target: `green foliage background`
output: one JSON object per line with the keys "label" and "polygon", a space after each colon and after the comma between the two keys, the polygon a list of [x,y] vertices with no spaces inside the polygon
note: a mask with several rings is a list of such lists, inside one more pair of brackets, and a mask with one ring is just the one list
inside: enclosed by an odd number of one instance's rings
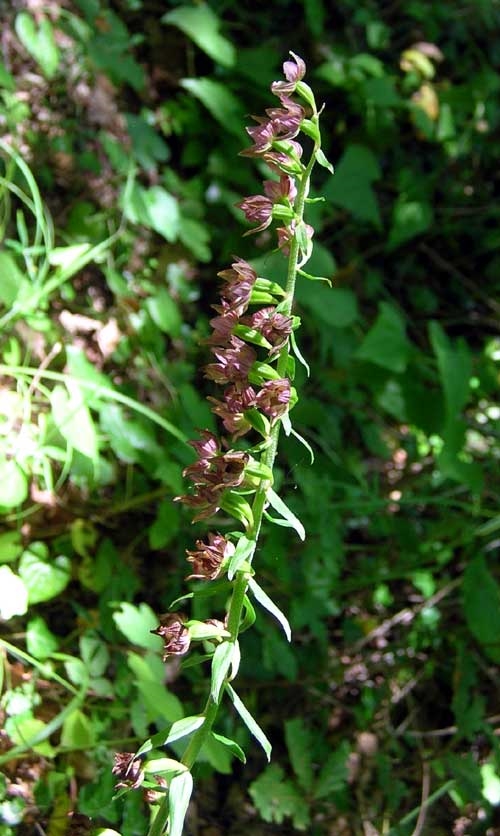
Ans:
{"label": "green foliage background", "polygon": [[[0,834],[31,833],[35,822],[54,834],[59,822],[113,826],[126,836],[146,832],[148,813],[138,794],[113,801],[112,752],[135,748],[150,732],[198,711],[206,685],[198,668],[164,667],[150,627],[184,588],[184,552],[202,532],[171,499],[183,491],[181,472],[191,457],[184,440],[213,423],[202,371],[217,274],[236,252],[277,281],[283,268],[267,234],[244,240],[236,201],[259,191],[259,173],[239,157],[248,116],[269,105],[268,90],[290,48],[305,58],[318,101],[324,101],[324,150],[336,166],[334,178],[318,173],[309,221],[315,225],[317,245],[308,271],[333,279],[333,287],[308,281],[298,288],[301,346],[312,372],[298,371],[295,425],[315,451],[315,463],[292,437],[283,444],[277,483],[308,532],[303,545],[286,529],[269,528],[259,558],[262,583],[291,618],[293,645],[263,616],[245,637],[240,689],[275,746],[270,767],[230,715],[219,731],[244,746],[249,762],[242,772],[222,743],[205,752],[197,807],[201,826],[223,833],[370,833],[495,833],[500,797],[498,722],[500,595],[498,572],[499,342],[498,108],[500,7],[494,0],[389,4],[352,0],[240,4],[86,0],[0,6],[5,36],[0,69],[0,273],[0,602],[3,666]],[[213,615],[213,604],[197,600],[197,618]]]}

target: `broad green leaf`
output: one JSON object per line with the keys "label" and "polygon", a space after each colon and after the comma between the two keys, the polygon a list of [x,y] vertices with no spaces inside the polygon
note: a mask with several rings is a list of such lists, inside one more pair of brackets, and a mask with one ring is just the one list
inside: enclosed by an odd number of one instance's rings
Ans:
{"label": "broad green leaf", "polygon": [[16,86],[14,77],[8,72],[2,60],[0,60],[0,86],[10,91],[14,91]]}
{"label": "broad green leaf", "polygon": [[376,321],[363,340],[356,352],[356,356],[360,359],[366,360],[396,373],[403,373],[407,366],[410,348],[406,335],[404,321],[396,308],[389,303],[381,302],[379,308],[379,313]]}
{"label": "broad green leaf", "polygon": [[117,627],[131,643],[143,648],[159,651],[161,648],[161,638],[149,632],[158,627],[159,620],[151,608],[145,602],[137,606],[123,601],[120,605],[120,610],[113,614],[113,619]]}
{"label": "broad green leaf", "polygon": [[269,597],[265,592],[253,578],[249,578],[249,587],[257,601],[270,613],[275,617],[282,627],[289,642],[291,641],[291,629],[288,620],[279,608]]}
{"label": "broad green leaf", "polygon": [[98,445],[96,429],[89,410],[84,401],[82,393],[77,385],[69,381],[67,387],[56,385],[51,394],[52,415],[54,422],[62,436],[70,446],[95,463],[98,455]]}
{"label": "broad green leaf", "polygon": [[500,775],[497,767],[491,761],[482,765],[480,769],[483,787],[482,792],[485,799],[493,806],[498,807],[500,804]]}
{"label": "broad green leaf", "polygon": [[0,251],[0,301],[7,307],[11,307],[16,299],[20,289],[25,282],[24,276],[10,252]]}
{"label": "broad green leaf", "polygon": [[175,26],[185,33],[201,49],[217,62],[227,67],[231,67],[235,64],[236,55],[234,46],[230,41],[220,34],[220,20],[207,3],[201,3],[195,6],[180,6],[165,14],[162,18],[162,22]]}
{"label": "broad green leaf", "polygon": [[500,588],[488,568],[484,557],[478,555],[469,565],[464,573],[463,580],[464,611],[468,626],[472,634],[482,646],[485,653],[495,663],[500,663]]}
{"label": "broad green leaf", "polygon": [[31,749],[39,755],[49,758],[54,757],[55,751],[48,739],[50,735],[49,725],[40,719],[30,716],[9,718],[5,725],[5,730],[9,736],[13,743],[23,746],[28,751]]}
{"label": "broad green leaf", "polygon": [[28,591],[22,579],[17,575],[7,566],[0,566],[0,618],[5,621],[17,615],[23,615],[27,612],[28,606]]}
{"label": "broad green leaf", "polygon": [[358,308],[356,296],[352,291],[346,288],[329,288],[320,283],[310,283],[300,282],[297,289],[297,298],[301,305],[307,309],[319,320],[319,324],[324,324],[338,328],[343,328],[352,325],[358,318]]}
{"label": "broad green leaf", "polygon": [[169,803],[169,823],[168,832],[169,836],[182,836],[185,818],[192,792],[193,786],[193,779],[190,772],[183,772],[172,779],[169,785],[168,795]]}
{"label": "broad green leaf", "polygon": [[246,763],[246,757],[243,751],[239,745],[234,741],[222,735],[212,732],[211,734],[216,741],[229,748],[233,755],[237,757],[242,763]]}
{"label": "broad green leaf", "polygon": [[324,196],[335,205],[348,210],[359,220],[371,222],[379,229],[381,228],[381,219],[376,196],[371,184],[381,178],[381,170],[377,159],[371,150],[361,145],[351,145],[346,150],[336,166],[334,178],[328,180],[324,190]]}
{"label": "broad green leaf", "polygon": [[151,317],[160,330],[172,337],[178,337],[182,326],[182,319],[177,305],[166,288],[160,287],[154,295],[150,296],[147,300],[146,305]]}
{"label": "broad green leaf", "polygon": [[162,680],[154,682],[142,679],[135,682],[141,698],[151,723],[157,723],[159,719],[164,722],[175,722],[183,718],[184,712],[182,704],[177,696],[169,691]]}
{"label": "broad green leaf", "polygon": [[312,736],[310,731],[304,724],[303,718],[298,717],[285,722],[285,737],[288,751],[291,763],[300,785],[308,794],[312,787],[314,779],[312,757],[311,751],[312,747]]}
{"label": "broad green leaf", "polygon": [[90,719],[81,711],[77,709],[70,714],[65,720],[62,727],[61,736],[61,745],[71,749],[82,749],[94,747],[96,740],[96,731]]}
{"label": "broad green leaf", "polygon": [[6,531],[0,534],[0,564],[5,563],[10,563],[17,559],[23,551],[23,547],[21,533],[18,531]]}
{"label": "broad green leaf", "polygon": [[132,223],[141,224],[154,230],[168,241],[173,242],[178,238],[180,217],[178,203],[175,197],[160,186],[156,186],[146,189],[135,182],[132,187],[124,192],[123,199],[123,208],[125,215]]}
{"label": "broad green leaf", "polygon": [[227,130],[232,132],[241,140],[242,133],[241,128],[243,117],[243,111],[239,101],[224,84],[209,78],[186,78],[181,81],[181,86],[201,101],[213,117],[217,121]]}
{"label": "broad green leaf", "polygon": [[433,221],[433,214],[431,206],[427,202],[419,201],[410,201],[403,196],[398,199],[393,210],[392,224],[387,246],[388,250],[392,250],[425,231],[430,227]]}
{"label": "broad green leaf", "polygon": [[19,573],[28,591],[30,605],[43,602],[58,596],[66,587],[71,579],[71,562],[68,557],[61,555],[54,558],[45,557],[38,543],[32,543],[28,549],[24,551],[19,563]]}
{"label": "broad green leaf", "polygon": [[33,17],[27,12],[20,12],[15,18],[15,30],[21,42],[40,67],[44,75],[49,79],[53,77],[58,69],[60,57],[58,48],[56,44],[52,25],[48,18],[43,17],[38,28]]}
{"label": "broad green leaf", "polygon": [[261,745],[269,762],[271,756],[272,746],[265,734],[232,687],[229,683],[226,683],[226,690],[237,712],[251,733]]}
{"label": "broad green leaf", "polygon": [[154,169],[158,161],[163,162],[168,161],[170,154],[169,149],[164,140],[143,116],[127,113],[125,116],[129,135],[132,143],[133,155],[141,167],[147,170]]}
{"label": "broad green leaf", "polygon": [[306,535],[304,527],[300,521],[279,496],[275,493],[273,489],[269,488],[267,492],[266,497],[272,507],[276,511],[283,517],[282,524],[284,522],[290,527],[294,528],[301,540],[305,540]]}
{"label": "broad green leaf", "polygon": [[59,640],[51,631],[48,627],[44,619],[40,616],[36,616],[29,621],[27,625],[26,636],[26,644],[28,653],[38,659],[43,660],[48,658],[59,647]]}
{"label": "broad green leaf", "polygon": [[225,641],[218,645],[214,653],[212,662],[211,685],[211,695],[214,702],[219,703],[222,689],[232,662],[235,649],[235,642]]}
{"label": "broad green leaf", "polygon": [[347,784],[348,778],[348,759],[350,751],[349,743],[344,740],[339,747],[331,753],[322,767],[315,786],[314,795],[315,800],[328,797],[333,793],[338,792],[343,790]]}
{"label": "broad green leaf", "polygon": [[472,359],[467,345],[463,340],[451,341],[438,322],[432,321],[429,326],[429,335],[434,352],[436,356],[441,380],[441,384],[444,391],[446,403],[448,420],[455,420],[467,402],[470,390],[470,380],[472,373]]}
{"label": "broad green leaf", "polygon": [[295,830],[305,830],[310,822],[309,805],[301,793],[290,780],[286,779],[283,769],[278,764],[271,764],[250,786],[249,791],[253,801],[263,819],[268,822],[282,823],[286,817],[291,817]]}
{"label": "broad green leaf", "polygon": [[11,508],[22,504],[26,499],[28,495],[28,479],[23,469],[12,459],[0,460],[0,506],[7,508]]}

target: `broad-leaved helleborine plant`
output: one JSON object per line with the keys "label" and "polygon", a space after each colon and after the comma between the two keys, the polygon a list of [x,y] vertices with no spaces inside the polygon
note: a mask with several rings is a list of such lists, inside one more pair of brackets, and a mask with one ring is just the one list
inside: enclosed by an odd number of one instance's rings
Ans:
{"label": "broad-leaved helleborine plant", "polygon": [[[211,682],[206,704],[199,715],[184,718],[147,740],[137,752],[117,754],[113,770],[123,791],[143,787],[152,806],[152,820],[148,836],[181,836],[193,785],[192,770],[202,747],[211,737],[228,746],[234,756],[246,760],[239,745],[216,732],[216,720],[222,704],[229,701],[270,758],[271,744],[232,686],[240,664],[239,635],[255,621],[254,601],[275,616],[290,641],[291,635],[287,618],[256,581],[253,560],[263,520],[293,527],[303,540],[305,534],[300,522],[273,489],[273,471],[281,426],[286,434],[295,434],[289,414],[298,398],[293,385],[295,358],[304,363],[294,337],[300,321],[292,312],[297,277],[313,278],[302,269],[312,254],[313,229],[303,218],[315,162],[333,171],[321,149],[318,108],[311,88],[304,82],[305,62],[293,52],[283,66],[285,80],[275,81],[270,89],[279,102],[246,129],[253,144],[240,153],[266,164],[270,172],[263,184],[263,194],[247,196],[239,205],[252,227],[246,235],[274,227],[277,247],[288,263],[286,286],[259,275],[248,262],[235,255],[232,265],[219,273],[222,284],[208,345],[214,359],[205,368],[206,377],[221,387],[221,396],[208,398],[224,429],[220,437],[205,429],[192,444],[198,458],[183,472],[193,485],[189,493],[176,499],[193,509],[193,521],[211,520],[222,510],[226,529],[228,519],[234,519],[239,530],[211,531],[187,553],[191,579],[212,584],[215,592],[226,591],[227,611],[202,623],[177,610],[161,616],[156,631],[164,643],[164,660],[172,656],[184,657],[196,642],[204,647],[200,660],[211,665]],[[184,738],[188,739],[181,759],[160,756],[158,750]]]}

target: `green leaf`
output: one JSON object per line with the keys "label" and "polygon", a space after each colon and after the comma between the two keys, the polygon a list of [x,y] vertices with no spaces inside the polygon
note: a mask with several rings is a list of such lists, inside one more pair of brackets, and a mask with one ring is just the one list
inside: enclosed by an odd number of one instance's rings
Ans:
{"label": "green leaf", "polygon": [[327,158],[322,150],[318,149],[315,156],[317,163],[328,170],[333,176],[334,173],[334,168]]}
{"label": "green leaf", "polygon": [[177,238],[179,233],[180,215],[177,199],[159,185],[146,189],[135,182],[123,195],[123,210],[127,219],[133,223],[141,224],[154,230],[168,241],[173,243]]}
{"label": "green leaf", "polygon": [[222,735],[212,732],[212,736],[220,743],[229,748],[233,755],[237,757],[242,763],[246,763],[246,757],[243,751],[239,745],[234,741]]}
{"label": "green leaf", "polygon": [[169,803],[169,823],[168,832],[169,836],[182,836],[185,818],[192,792],[193,786],[193,779],[190,772],[183,772],[172,779],[169,785],[168,795]]}
{"label": "green leaf", "polygon": [[318,777],[314,793],[314,798],[317,799],[328,797],[333,793],[342,791],[346,786],[348,779],[348,768],[347,764],[350,751],[349,743],[345,741],[334,751],[330,754],[322,768]]}
{"label": "green leaf", "polygon": [[361,344],[356,351],[356,356],[360,359],[366,360],[396,373],[404,372],[407,366],[410,348],[406,335],[404,321],[396,308],[389,303],[381,302],[379,308],[379,313],[375,323],[365,336]]}
{"label": "green leaf", "polygon": [[263,819],[268,822],[282,823],[286,817],[292,817],[295,830],[305,830],[310,823],[309,807],[302,794],[291,781],[286,779],[283,769],[276,764],[267,767],[263,773],[250,786],[249,791],[253,801]]}
{"label": "green leaf", "polygon": [[433,221],[433,214],[431,206],[427,202],[417,201],[409,201],[406,197],[401,196],[394,205],[391,230],[388,241],[387,248],[390,251],[427,230],[431,225]]}
{"label": "green leaf", "polygon": [[52,412],[52,417],[56,426],[63,437],[70,446],[95,463],[97,462],[98,452],[98,445],[96,429],[89,410],[84,401],[82,390],[71,380],[66,387],[58,385],[54,387],[50,397]]}
{"label": "green leaf", "polygon": [[241,140],[242,130],[243,111],[239,101],[224,84],[208,78],[186,78],[181,81],[181,86],[202,102],[215,120],[221,124],[226,131],[230,131]]}
{"label": "green leaf", "polygon": [[59,595],[66,587],[71,579],[71,563],[68,557],[60,555],[52,559],[45,556],[42,543],[34,542],[24,551],[19,564],[19,573],[28,591],[29,603],[34,604],[49,600]]}
{"label": "green leaf", "polygon": [[21,42],[40,67],[44,75],[49,79],[53,77],[58,69],[60,57],[54,36],[53,28],[51,23],[45,16],[41,21],[38,28],[33,18],[28,12],[21,12],[16,16],[15,25],[15,30]]}
{"label": "green leaf", "polygon": [[130,642],[140,647],[153,650],[159,651],[161,647],[161,638],[151,633],[150,631],[157,628],[159,622],[158,618],[150,607],[145,603],[141,603],[138,607],[127,602],[121,602],[119,611],[113,614],[113,619],[117,627]]}
{"label": "green leaf", "polygon": [[248,583],[249,587],[257,601],[271,614],[275,617],[282,627],[288,641],[291,642],[291,629],[288,620],[279,608],[269,597],[266,593],[253,578],[250,578]]}
{"label": "green leaf", "polygon": [[300,283],[297,289],[297,298],[301,305],[307,309],[322,323],[337,328],[344,328],[353,324],[358,318],[358,307],[356,297],[352,291],[346,288],[329,288],[319,283]]}
{"label": "green leaf", "polygon": [[178,27],[182,31],[195,42],[197,46],[209,55],[212,59],[226,67],[232,67],[236,59],[235,49],[232,43],[219,33],[220,20],[206,3],[201,3],[195,6],[180,6],[165,14],[162,18],[162,22]]}
{"label": "green leaf", "polygon": [[11,508],[22,504],[26,499],[28,495],[28,482],[27,477],[24,471],[13,459],[3,460],[0,459],[0,506],[4,506],[4,508]]}
{"label": "green leaf", "polygon": [[455,421],[468,399],[470,391],[470,380],[472,373],[472,360],[467,344],[462,340],[457,340],[452,343],[438,322],[432,321],[429,326],[429,335],[434,352],[436,356],[443,390],[444,390],[448,420]]}
{"label": "green leaf", "polygon": [[11,307],[16,299],[22,286],[26,284],[24,276],[10,252],[0,251],[0,301],[7,307]]}
{"label": "green leaf", "polygon": [[78,709],[70,714],[65,720],[62,727],[61,736],[61,745],[71,749],[82,749],[94,747],[96,740],[96,732],[90,719]]}
{"label": "green leaf", "polygon": [[164,162],[168,160],[170,155],[169,149],[164,140],[143,116],[127,113],[125,116],[127,124],[128,133],[132,143],[133,155],[141,167],[147,170],[155,169],[157,161]]}
{"label": "green leaf", "polygon": [[236,710],[250,732],[261,745],[269,762],[271,755],[272,747],[270,742],[256,721],[245,706],[230,684],[226,683],[226,690]]}
{"label": "green leaf", "polygon": [[221,508],[236,519],[243,523],[246,527],[251,528],[253,525],[253,513],[250,504],[245,500],[243,496],[237,494],[233,491],[227,491],[223,496],[221,502]]}
{"label": "green leaf", "polygon": [[145,303],[151,317],[160,330],[172,337],[179,337],[183,321],[176,303],[174,301],[166,288],[160,287],[155,294],[149,297]]}
{"label": "green leaf", "polygon": [[312,751],[312,736],[310,731],[304,724],[303,718],[298,717],[285,722],[285,737],[290,760],[300,786],[305,792],[309,793],[312,787],[314,779],[311,749]]}
{"label": "green leaf", "polygon": [[22,579],[17,575],[7,566],[0,566],[0,618],[5,621],[17,615],[23,615],[27,612],[28,606],[28,591]]}
{"label": "green leaf", "polygon": [[464,612],[469,629],[475,638],[482,646],[486,655],[496,663],[500,663],[500,588],[488,568],[484,557],[480,556],[472,560],[464,573],[463,580]]}
{"label": "green leaf", "polygon": [[280,514],[283,519],[280,524],[285,524],[289,527],[293,528],[297,533],[302,541],[304,541],[306,536],[304,527],[300,521],[279,496],[275,493],[273,489],[269,488],[267,492],[266,497],[272,507]]}
{"label": "green leaf", "polygon": [[163,729],[151,737],[146,740],[136,752],[136,757],[146,754],[155,749],[170,744],[191,734],[203,725],[205,718],[201,715],[193,715],[181,719],[175,722],[167,729]]}
{"label": "green leaf", "polygon": [[26,632],[26,644],[28,653],[37,659],[44,660],[48,658],[59,646],[59,640],[50,630],[44,620],[41,616],[37,616],[28,621]]}
{"label": "green leaf", "polygon": [[371,222],[379,229],[381,228],[381,219],[376,196],[372,187],[372,183],[381,178],[381,170],[377,159],[371,150],[361,145],[351,145],[346,150],[336,167],[335,177],[327,183],[324,189],[324,196],[334,204],[348,210],[359,220]]}
{"label": "green leaf", "polygon": [[5,563],[11,563],[19,557],[23,550],[21,533],[18,531],[6,531],[0,534],[0,564]]}
{"label": "green leaf", "polygon": [[248,539],[246,536],[242,535],[237,542],[234,553],[231,558],[228,567],[227,573],[229,581],[233,579],[240,566],[252,555],[255,548],[255,540]]}
{"label": "green leaf", "polygon": [[225,641],[218,645],[214,653],[212,662],[211,685],[211,695],[214,702],[218,704],[220,699],[222,689],[232,662],[235,651],[235,643],[230,641]]}
{"label": "green leaf", "polygon": [[8,72],[3,61],[0,60],[0,86],[10,91],[14,91],[16,86],[14,77]]}

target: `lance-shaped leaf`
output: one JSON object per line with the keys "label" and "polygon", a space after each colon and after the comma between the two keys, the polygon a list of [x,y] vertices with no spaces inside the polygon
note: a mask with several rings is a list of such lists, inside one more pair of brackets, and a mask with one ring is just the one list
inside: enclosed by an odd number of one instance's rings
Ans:
{"label": "lance-shaped leaf", "polygon": [[234,741],[222,735],[212,732],[212,736],[220,743],[229,748],[233,755],[235,755],[242,763],[246,763],[246,758],[245,754],[239,745]]}
{"label": "lance-shaped leaf", "polygon": [[211,695],[215,703],[219,703],[222,689],[232,662],[235,649],[235,642],[225,641],[218,646],[215,651],[213,657],[212,666]]}
{"label": "lance-shaped leaf", "polygon": [[202,726],[205,720],[205,716],[193,715],[174,722],[168,730],[164,729],[145,741],[136,753],[136,758],[155,749],[174,742],[192,733]]}
{"label": "lance-shaped leaf", "polygon": [[184,772],[174,777],[170,783],[169,788],[169,827],[168,832],[169,836],[182,836],[185,818],[192,792],[193,786],[193,779],[190,772]]}
{"label": "lance-shaped leaf", "polygon": [[250,539],[243,535],[239,539],[235,549],[235,551],[230,560],[228,567],[228,575],[229,581],[233,579],[237,571],[248,558],[252,556],[256,545],[255,541]]}
{"label": "lance-shaped leaf", "polygon": [[282,627],[289,642],[291,641],[291,629],[288,620],[279,608],[252,577],[249,581],[249,587],[258,602],[271,614],[275,617]]}
{"label": "lance-shaped leaf", "polygon": [[230,684],[226,684],[226,690],[236,710],[252,735],[255,737],[262,747],[269,762],[271,756],[272,746],[270,742],[256,721],[245,706]]}
{"label": "lance-shaped leaf", "polygon": [[266,496],[269,503],[281,516],[283,520],[278,520],[267,515],[268,519],[280,525],[284,525],[295,529],[301,540],[305,540],[305,531],[304,527],[300,521],[279,496],[270,488],[267,492]]}

